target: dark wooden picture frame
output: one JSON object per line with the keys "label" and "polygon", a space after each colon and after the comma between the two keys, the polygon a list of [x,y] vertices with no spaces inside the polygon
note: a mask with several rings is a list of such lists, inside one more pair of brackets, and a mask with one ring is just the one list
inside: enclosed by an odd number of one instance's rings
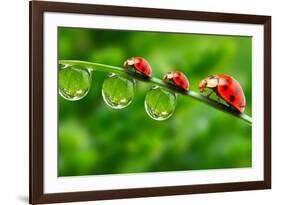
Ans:
{"label": "dark wooden picture frame", "polygon": [[[271,16],[248,15],[189,11],[157,9],[96,5],[84,4],[49,2],[31,1],[30,5],[30,99],[29,110],[30,108],[30,204],[65,202],[112,199],[174,195],[217,192],[235,191],[259,189],[271,189]],[[43,118],[44,114],[43,109],[44,106],[43,101],[44,94],[43,85],[43,23],[43,16],[44,12],[55,12],[70,13],[91,14],[116,16],[139,17],[174,19],[219,22],[254,24],[259,24],[263,26],[264,30],[264,180],[260,181],[255,181],[231,183],[206,184],[198,185],[175,186],[127,189],[99,191],[73,192],[63,193],[45,194],[43,190],[43,128]]]}

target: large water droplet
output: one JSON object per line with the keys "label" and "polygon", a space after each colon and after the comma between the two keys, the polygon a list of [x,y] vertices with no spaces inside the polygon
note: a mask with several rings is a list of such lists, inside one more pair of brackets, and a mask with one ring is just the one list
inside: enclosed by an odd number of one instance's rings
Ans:
{"label": "large water droplet", "polygon": [[147,113],[152,119],[160,121],[165,120],[171,117],[174,112],[176,105],[176,97],[175,93],[169,91],[158,87],[156,86],[147,92],[145,100],[145,109]]}
{"label": "large water droplet", "polygon": [[64,98],[67,100],[74,101],[79,100],[86,96],[90,88],[91,84],[91,75],[90,71],[74,66],[70,66],[60,65],[59,70],[59,94]]}
{"label": "large water droplet", "polygon": [[130,80],[120,76],[115,75],[111,75],[106,79],[105,80],[102,87],[102,95],[104,100],[106,104],[112,108],[117,109],[121,109],[127,107],[132,101],[134,96],[135,88],[135,82],[134,80]]}

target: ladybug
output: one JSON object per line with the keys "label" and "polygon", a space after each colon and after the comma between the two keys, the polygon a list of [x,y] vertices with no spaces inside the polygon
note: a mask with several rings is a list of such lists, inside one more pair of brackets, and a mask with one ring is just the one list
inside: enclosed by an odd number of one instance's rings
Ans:
{"label": "ladybug", "polygon": [[151,76],[152,70],[151,72],[151,67],[147,61],[143,58],[139,57],[132,57],[124,62],[123,66],[127,69],[130,67],[131,68],[145,76],[145,77],[150,78]]}
{"label": "ladybug", "polygon": [[172,71],[174,72],[170,72],[164,75],[163,80],[164,82],[169,83],[175,85],[181,89],[186,90],[184,91],[188,91],[189,87],[189,82],[186,76],[182,72],[176,71]]}
{"label": "ladybug", "polygon": [[228,75],[224,74],[220,74],[216,75],[213,75],[206,78],[202,80],[199,84],[199,88],[200,92],[203,92],[208,88],[212,89],[212,92],[207,95],[207,97],[211,97],[209,96],[214,92],[216,93],[220,100],[220,98],[221,98],[227,102],[227,104],[228,104],[237,110],[241,113],[243,113],[245,109],[246,103],[246,101],[243,90],[239,83],[232,77]]}

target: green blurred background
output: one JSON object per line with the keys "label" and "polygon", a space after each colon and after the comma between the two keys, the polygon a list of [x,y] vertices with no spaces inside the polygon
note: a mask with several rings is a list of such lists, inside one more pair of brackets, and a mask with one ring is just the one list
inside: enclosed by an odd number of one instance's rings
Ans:
{"label": "green blurred background", "polygon": [[[103,101],[101,93],[103,81],[109,73],[94,72],[90,93],[80,101],[68,101],[59,96],[59,176],[69,176],[166,171],[230,168],[251,167],[251,126],[240,120],[188,97],[178,96],[175,113],[171,118],[165,121],[155,121],[146,114],[144,107],[144,101],[146,93],[152,85],[138,81],[134,100],[128,107],[121,110],[115,110],[107,106]],[[247,102],[245,113],[251,115],[251,37],[203,35],[145,32],[120,31],[74,28],[58,28],[58,36],[59,40],[58,51],[59,59],[83,60],[122,67],[123,61],[131,57],[138,56],[147,59],[153,70],[153,76],[161,78],[163,74],[173,70],[178,70],[184,72],[190,80],[190,89],[199,92],[198,87],[199,81],[209,75],[222,73],[229,74],[239,81],[244,90]]]}

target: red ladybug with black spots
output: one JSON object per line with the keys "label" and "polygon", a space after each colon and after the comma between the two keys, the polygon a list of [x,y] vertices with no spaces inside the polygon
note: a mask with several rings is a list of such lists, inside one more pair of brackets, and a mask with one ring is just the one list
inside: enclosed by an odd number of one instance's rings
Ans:
{"label": "red ladybug with black spots", "polygon": [[163,80],[164,82],[169,83],[175,85],[181,89],[185,90],[183,91],[188,91],[189,87],[189,82],[186,76],[182,72],[176,71],[172,71],[174,72],[170,72],[164,75]]}
{"label": "red ladybug with black spots", "polygon": [[212,89],[211,93],[210,93],[206,96],[208,97],[214,92],[216,93],[218,97],[223,99],[224,100],[231,106],[237,110],[241,113],[243,113],[245,109],[246,103],[246,101],[243,90],[239,83],[232,77],[228,75],[224,74],[219,74],[217,75],[213,75],[206,78],[202,80],[199,84],[200,93],[201,92],[205,92],[206,88]]}
{"label": "red ladybug with black spots", "polygon": [[139,57],[132,57],[124,62],[123,66],[127,69],[131,68],[135,71],[143,75],[147,78],[150,78],[151,76],[152,70],[151,72],[151,67],[147,61],[143,58]]}

